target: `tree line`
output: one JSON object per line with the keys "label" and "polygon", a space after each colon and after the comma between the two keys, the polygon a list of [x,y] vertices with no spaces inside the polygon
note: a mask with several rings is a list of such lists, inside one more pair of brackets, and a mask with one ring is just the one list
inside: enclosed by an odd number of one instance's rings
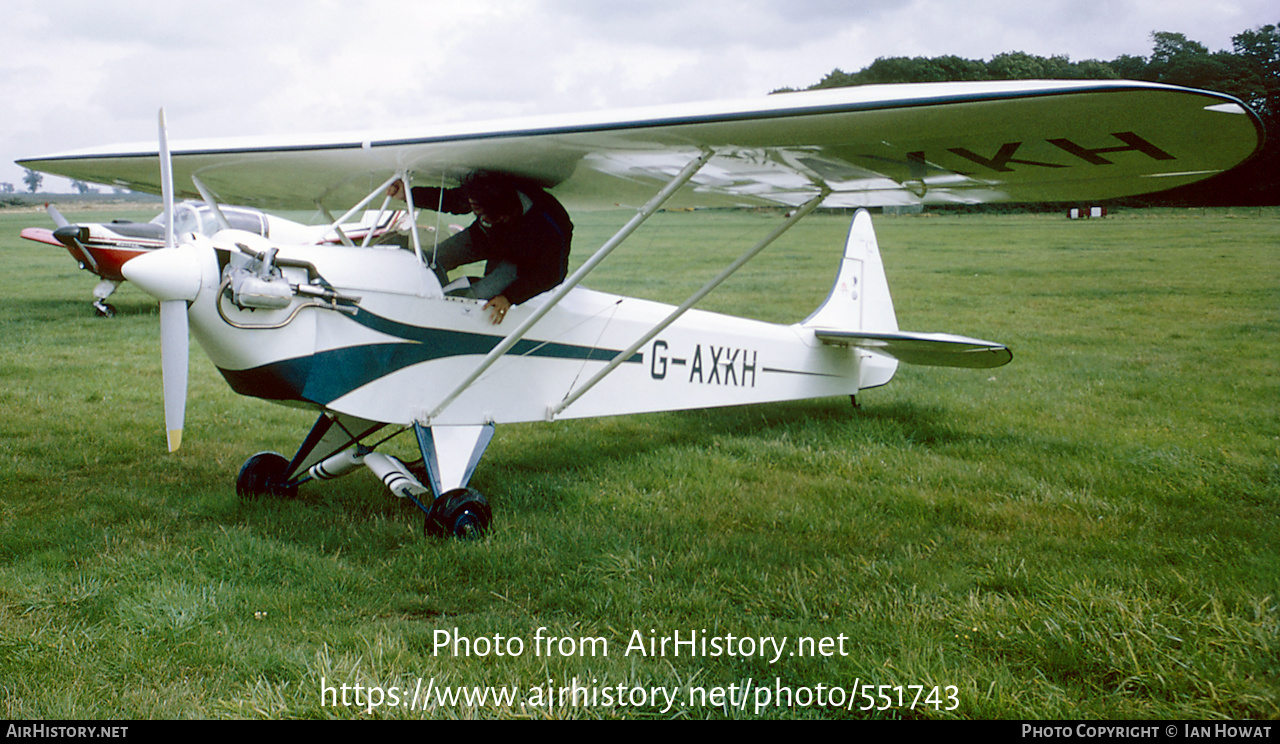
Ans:
{"label": "tree line", "polygon": [[1269,135],[1262,151],[1249,162],[1228,174],[1152,197],[1128,201],[1149,204],[1280,205],[1280,25],[1267,25],[1232,36],[1232,50],[1211,52],[1206,46],[1179,33],[1158,31],[1151,34],[1153,46],[1150,56],[1123,55],[1109,61],[1095,60],[1073,61],[1066,56],[1043,57],[1020,52],[1001,53],[985,61],[949,55],[936,57],[882,57],[855,73],[834,70],[808,90],[859,85],[922,82],[1042,79],[1125,79],[1156,82],[1217,91],[1239,98],[1259,114]]}

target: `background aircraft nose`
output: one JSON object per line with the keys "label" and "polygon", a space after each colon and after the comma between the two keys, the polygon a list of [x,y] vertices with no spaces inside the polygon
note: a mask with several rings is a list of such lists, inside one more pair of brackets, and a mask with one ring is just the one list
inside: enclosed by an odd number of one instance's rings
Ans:
{"label": "background aircraft nose", "polygon": [[88,240],[89,234],[88,228],[78,225],[67,225],[58,228],[53,231],[54,237],[67,246],[72,247],[77,242],[82,242]]}

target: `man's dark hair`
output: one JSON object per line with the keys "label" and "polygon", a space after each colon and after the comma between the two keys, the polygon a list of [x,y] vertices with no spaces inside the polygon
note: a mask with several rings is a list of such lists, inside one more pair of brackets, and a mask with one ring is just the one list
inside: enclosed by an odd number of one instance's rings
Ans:
{"label": "man's dark hair", "polygon": [[462,188],[466,196],[480,205],[488,212],[501,215],[518,215],[522,207],[514,181],[509,177],[501,173],[481,170],[468,174],[463,181]]}

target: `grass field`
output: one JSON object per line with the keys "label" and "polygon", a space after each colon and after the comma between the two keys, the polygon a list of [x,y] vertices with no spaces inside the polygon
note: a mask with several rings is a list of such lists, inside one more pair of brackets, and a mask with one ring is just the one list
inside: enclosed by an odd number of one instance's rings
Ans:
{"label": "grass field", "polygon": [[[21,226],[48,224],[42,213],[0,211],[0,712],[4,718],[417,717],[1278,718],[1280,704],[1280,209],[1122,212],[1107,219],[1073,223],[1058,215],[875,217],[902,328],[961,333],[1008,343],[1015,361],[994,371],[902,367],[891,385],[859,395],[860,410],[842,399],[500,428],[472,483],[495,504],[495,531],[480,543],[424,540],[420,514],[388,496],[368,472],[302,488],[296,501],[240,503],[232,485],[241,461],[260,449],[294,452],[313,416],[234,395],[194,344],[186,432],[180,453],[165,453],[155,304],[128,284],[116,294],[117,318],[97,320],[88,307],[93,280],[60,251],[18,239]],[[778,221],[776,214],[662,213],[603,266],[589,286],[677,303]],[[814,215],[702,305],[784,323],[802,319],[825,297],[849,218]],[[641,655],[630,642],[675,635],[720,639],[720,655]],[[580,214],[575,253],[582,261],[626,215]],[[439,692],[473,688],[514,698],[446,699]],[[437,696],[409,711],[408,698],[430,687]],[[776,659],[770,646],[746,638],[788,639]],[[439,642],[470,639],[470,656]]]}

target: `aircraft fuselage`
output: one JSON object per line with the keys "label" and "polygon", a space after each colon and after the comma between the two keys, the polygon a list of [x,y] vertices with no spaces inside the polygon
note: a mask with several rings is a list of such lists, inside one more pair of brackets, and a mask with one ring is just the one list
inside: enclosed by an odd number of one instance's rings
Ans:
{"label": "aircraft fuselage", "polygon": [[[444,296],[434,274],[409,250],[281,246],[277,257],[290,284],[305,284],[316,275],[339,294],[359,300],[346,311],[322,307],[297,308],[303,297],[279,309],[240,309],[220,292],[223,261],[212,246],[227,241],[224,233],[212,241],[199,237],[202,289],[191,307],[191,331],[229,383],[239,393],[282,403],[316,407],[366,419],[406,425],[419,420],[526,316],[546,299],[539,296],[513,309],[502,326],[492,326],[482,300]],[[863,386],[886,382],[883,372],[865,379],[861,372],[866,352],[820,344],[808,329],[692,310],[626,359],[615,370],[556,417],[571,418],[719,406],[851,394]],[[522,340],[430,421],[440,425],[542,421],[576,386],[668,315],[670,305],[578,288],[552,309]],[[255,251],[264,251],[268,243],[255,235],[239,234],[230,237]]]}

